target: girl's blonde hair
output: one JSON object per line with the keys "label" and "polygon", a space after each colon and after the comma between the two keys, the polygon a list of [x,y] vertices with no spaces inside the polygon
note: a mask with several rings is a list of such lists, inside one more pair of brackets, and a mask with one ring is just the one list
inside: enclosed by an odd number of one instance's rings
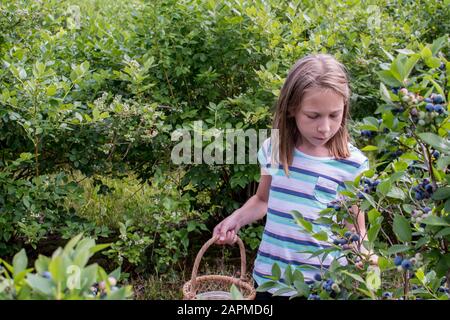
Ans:
{"label": "girl's blonde hair", "polygon": [[292,165],[294,150],[297,142],[301,142],[302,138],[296,124],[295,115],[299,109],[306,90],[311,88],[326,89],[330,89],[344,98],[344,111],[341,125],[339,130],[326,144],[326,146],[334,157],[338,159],[346,158],[350,156],[350,152],[348,147],[349,135],[347,127],[347,123],[349,115],[350,99],[350,92],[348,76],[345,66],[336,60],[333,56],[326,54],[318,54],[316,55],[309,55],[297,61],[289,72],[281,91],[276,105],[276,109],[272,129],[278,129],[277,134],[277,139],[270,139],[275,141],[272,150],[276,152],[273,155],[278,163],[282,164],[287,177],[289,174],[288,166]]}

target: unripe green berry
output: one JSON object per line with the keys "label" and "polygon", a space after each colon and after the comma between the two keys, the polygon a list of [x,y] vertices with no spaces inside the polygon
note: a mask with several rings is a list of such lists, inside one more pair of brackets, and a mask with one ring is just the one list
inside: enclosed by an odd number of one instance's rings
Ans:
{"label": "unripe green berry", "polygon": [[417,253],[415,254],[415,258],[417,261],[421,261],[423,258],[422,254],[421,253]]}
{"label": "unripe green berry", "polygon": [[414,266],[417,262],[417,259],[413,258],[411,258],[410,261]]}
{"label": "unripe green berry", "polygon": [[338,285],[339,284],[333,283],[331,287],[331,289],[337,293],[341,292],[340,291],[340,289]]}
{"label": "unripe green berry", "polygon": [[426,122],[422,119],[421,118],[418,122],[418,125],[423,126],[427,125],[426,124]]}

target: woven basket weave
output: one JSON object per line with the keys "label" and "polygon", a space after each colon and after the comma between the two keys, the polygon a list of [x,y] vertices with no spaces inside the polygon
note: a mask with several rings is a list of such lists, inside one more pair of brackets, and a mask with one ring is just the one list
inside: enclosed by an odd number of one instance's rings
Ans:
{"label": "woven basket weave", "polygon": [[198,268],[201,260],[204,254],[209,247],[219,239],[217,235],[206,242],[202,247],[198,253],[195,260],[190,281],[186,282],[183,287],[183,298],[186,300],[232,300],[230,289],[233,284],[237,287],[242,294],[245,300],[252,300],[256,297],[256,292],[253,286],[246,279],[246,258],[244,245],[241,239],[237,236],[237,242],[240,248],[241,262],[241,277],[239,278],[221,275],[213,275],[197,276]]}

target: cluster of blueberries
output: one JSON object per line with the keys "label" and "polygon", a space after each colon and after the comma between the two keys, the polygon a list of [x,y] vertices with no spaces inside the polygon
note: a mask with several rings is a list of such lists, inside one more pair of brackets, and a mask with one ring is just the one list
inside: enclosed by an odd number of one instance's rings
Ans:
{"label": "cluster of blueberries", "polygon": [[334,201],[332,203],[331,201],[328,205],[327,203],[327,208],[331,208],[337,211],[338,211],[342,208],[341,207],[338,203],[339,202]]}
{"label": "cluster of blueberries", "polygon": [[[94,297],[97,296],[100,292],[100,297],[102,298],[106,296],[106,290],[105,292],[106,286],[106,285],[105,281],[101,281],[101,282],[93,284],[90,289],[92,294]],[[111,286],[111,291],[117,291],[119,288],[115,285],[117,284],[117,280],[113,277],[108,277],[108,281]]]}
{"label": "cluster of blueberries", "polygon": [[[336,283],[331,279],[328,279],[322,283],[322,288],[330,294],[330,296],[335,297],[336,293],[339,293],[340,291],[339,285]],[[323,280],[320,274],[315,274],[314,276],[314,280],[318,282],[324,281]],[[317,295],[313,295],[314,297],[312,297],[310,295],[310,299],[317,300],[319,300]],[[315,297],[316,298],[317,299],[312,299]]]}
{"label": "cluster of blueberries", "polygon": [[421,223],[421,224],[422,227],[426,226],[420,222],[427,217],[431,215],[431,213],[432,209],[429,207],[425,207],[421,210],[414,209],[411,214],[411,222],[416,223]]}
{"label": "cluster of blueberries", "polygon": [[364,185],[364,192],[369,194],[370,193],[374,191],[381,181],[377,179],[378,180],[372,181],[371,179],[365,178],[361,180]]}
{"label": "cluster of blueberries", "polygon": [[425,100],[423,101],[427,103],[425,107],[425,108],[427,112],[432,112],[434,111],[440,114],[444,113],[445,110],[442,104],[443,102],[444,104],[444,99],[442,95],[438,94],[433,94],[428,98],[423,99]]}
{"label": "cluster of blueberries", "polygon": [[333,244],[338,245],[344,245],[349,243],[350,242],[356,242],[360,240],[360,236],[358,234],[348,231],[344,233],[344,238],[339,239],[335,239],[333,240]]}
{"label": "cluster of blueberries", "polygon": [[431,197],[434,191],[433,185],[430,183],[429,179],[425,178],[420,184],[412,188],[412,189],[415,193],[415,198],[416,200],[420,200],[427,199]]}
{"label": "cluster of blueberries", "polygon": [[420,253],[418,253],[413,257],[409,259],[401,257],[403,256],[397,255],[394,259],[394,265],[397,266],[399,271],[412,269],[413,265],[415,265],[420,261],[422,261],[423,257]]}
{"label": "cluster of blueberries", "polygon": [[361,136],[364,137],[371,138],[375,136],[376,134],[376,132],[375,131],[367,130],[362,130],[361,132]]}

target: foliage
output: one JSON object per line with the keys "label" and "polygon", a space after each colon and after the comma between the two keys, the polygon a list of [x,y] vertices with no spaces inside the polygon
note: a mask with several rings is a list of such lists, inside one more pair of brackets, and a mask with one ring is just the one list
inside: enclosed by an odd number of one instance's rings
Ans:
{"label": "foliage", "polygon": [[[381,80],[380,93],[385,101],[376,111],[380,118],[367,117],[357,126],[365,138],[360,142],[367,145],[362,149],[375,155],[375,165],[352,182],[346,182],[343,201],[330,204],[313,223],[327,223],[333,232],[333,237],[321,232],[320,236],[330,243],[330,247],[309,253],[313,256],[322,255],[323,260],[327,255],[336,257],[330,267],[318,270],[321,275],[310,287],[306,284],[300,271],[289,268],[285,271],[283,284],[277,283],[281,276],[279,266],[273,265],[273,281],[259,290],[266,290],[272,287],[279,287],[279,293],[294,289],[301,296],[308,296],[312,299],[320,298],[355,299],[361,298],[380,299],[449,299],[450,277],[450,253],[448,245],[450,238],[450,197],[449,188],[450,176],[448,171],[450,144],[449,140],[450,120],[448,106],[450,82],[450,64],[440,52],[449,45],[447,35],[428,45],[420,45],[403,50],[388,63],[384,64],[379,74]],[[355,204],[367,213],[369,227],[363,237],[354,236],[355,230],[347,230],[345,221],[356,226],[356,217],[348,210]],[[307,223],[299,212],[292,212],[304,231],[319,239],[319,234],[306,227]],[[371,266],[370,261],[375,253],[378,257],[378,266]],[[347,260],[347,264],[341,263],[339,259]],[[390,90],[386,86],[398,86]]]}
{"label": "foliage", "polygon": [[41,255],[35,262],[35,268],[27,268],[28,259],[24,249],[15,255],[13,260],[12,265],[1,259],[0,263],[5,267],[0,266],[0,298],[21,300],[28,299],[84,300],[101,299],[115,300],[129,298],[132,292],[130,286],[117,287],[117,282],[120,277],[120,268],[107,275],[104,269],[95,263],[87,265],[88,261],[93,255],[109,246],[108,244],[100,244],[96,245],[94,239],[84,238],[79,234],[68,242],[64,248],[59,248],[49,257]]}

